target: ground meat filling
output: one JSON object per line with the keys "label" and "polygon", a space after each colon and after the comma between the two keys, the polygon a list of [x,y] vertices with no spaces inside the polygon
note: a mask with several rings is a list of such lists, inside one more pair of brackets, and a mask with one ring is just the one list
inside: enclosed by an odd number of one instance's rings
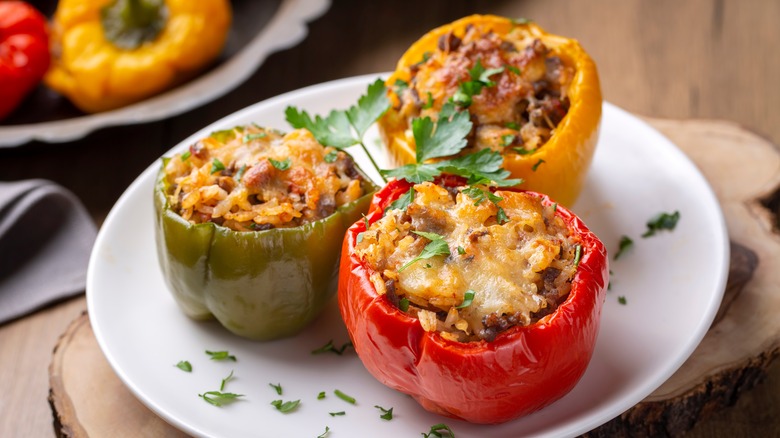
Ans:
{"label": "ground meat filling", "polygon": [[478,62],[486,69],[502,69],[490,77],[493,86],[484,87],[479,95],[474,96],[468,110],[472,113],[474,125],[465,154],[487,148],[503,153],[527,154],[543,146],[553,134],[558,125],[567,113],[570,105],[567,90],[575,71],[538,39],[529,38],[517,29],[501,36],[481,27],[470,26],[463,35],[456,35],[451,32],[441,36],[436,50],[425,55],[418,63],[407,67],[411,79],[406,87],[395,88],[397,99],[396,110],[411,123],[412,118],[428,116],[435,119],[443,104],[456,94],[461,84],[471,80],[470,71]]}
{"label": "ground meat filling", "polygon": [[349,203],[363,196],[366,183],[349,155],[330,147],[322,147],[307,130],[297,130],[285,135],[276,131],[252,125],[216,132],[190,146],[189,150],[168,160],[164,169],[168,184],[168,197],[171,208],[185,219],[195,224],[211,222],[239,231],[261,231],[279,227],[294,227],[332,215],[339,206]]}
{"label": "ground meat filling", "polygon": [[[523,193],[504,191],[495,192],[503,199],[496,204],[487,200],[478,201],[470,196],[476,192],[447,189],[429,182],[415,185],[415,197],[406,210],[392,209],[362,233],[355,251],[372,271],[371,280],[378,293],[385,295],[390,303],[417,319],[426,331],[437,331],[447,339],[463,342],[482,340],[492,341],[499,333],[515,326],[532,324],[554,311],[568,296],[576,268],[574,261],[577,244],[569,234],[563,220],[555,215],[554,206],[543,206],[537,197]],[[432,240],[414,232],[435,233],[445,241],[449,252],[412,262]],[[498,224],[498,207],[506,213],[508,221]]]}

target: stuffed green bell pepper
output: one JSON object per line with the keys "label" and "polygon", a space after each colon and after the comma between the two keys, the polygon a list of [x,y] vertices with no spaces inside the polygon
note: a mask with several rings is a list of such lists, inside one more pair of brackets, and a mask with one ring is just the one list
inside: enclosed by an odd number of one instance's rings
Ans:
{"label": "stuffed green bell pepper", "polygon": [[216,319],[231,332],[250,339],[267,340],[294,335],[310,323],[335,293],[341,243],[346,229],[366,211],[376,188],[345,152],[320,145],[308,130],[297,130],[286,134],[252,125],[216,132],[192,145],[186,152],[164,159],[155,187],[156,239],[160,265],[169,288],[184,313],[194,319]]}

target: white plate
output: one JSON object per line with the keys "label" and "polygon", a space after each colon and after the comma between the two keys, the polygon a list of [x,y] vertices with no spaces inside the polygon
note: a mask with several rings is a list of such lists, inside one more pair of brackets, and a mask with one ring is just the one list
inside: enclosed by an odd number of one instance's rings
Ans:
{"label": "white plate", "polygon": [[[592,362],[579,384],[564,398],[535,414],[499,426],[477,426],[427,413],[410,398],[381,385],[368,374],[353,351],[342,356],[310,354],[331,339],[338,345],[349,340],[334,301],[321,318],[300,336],[264,344],[238,339],[213,322],[192,322],[181,313],[165,286],[155,257],[152,197],[153,180],[159,164],[154,162],[124,193],[104,222],[92,254],[87,281],[87,297],[92,326],[100,346],[119,377],[142,402],[171,424],[193,435],[209,436],[316,437],[329,425],[332,437],[385,436],[416,436],[443,421],[460,437],[499,436],[572,436],[594,428],[633,406],[665,381],[684,362],[707,331],[721,300],[727,275],[728,249],[724,221],[714,194],[695,166],[669,141],[639,119],[606,103],[600,142],[582,197],[574,208],[614,254],[621,235],[632,236],[636,245],[613,264],[612,290],[607,293],[601,329]],[[262,102],[226,118],[198,132],[170,152],[179,151],[210,131],[250,122],[288,130],[283,114],[288,104],[321,114],[351,105],[375,76],[362,76],[310,87]],[[647,220],[657,213],[679,210],[682,216],[676,229],[647,239],[640,238]],[[225,390],[246,395],[241,401],[219,408],[205,403],[197,394],[216,389],[231,370],[236,374]],[[275,410],[269,402],[278,399],[302,401],[297,411],[285,415]],[[203,350],[227,350],[239,358],[237,362],[211,362]],[[395,408],[393,421],[381,420],[375,405]],[[353,407],[332,394],[336,388],[358,399]],[[173,366],[180,360],[190,360],[195,370],[187,374]],[[371,170],[358,150],[353,154],[364,169]],[[285,392],[280,398],[268,384],[281,384]],[[320,390],[328,393],[324,400],[316,399]],[[331,417],[330,412],[346,411],[346,415]],[[618,296],[625,296],[627,305],[618,304]]]}
{"label": "white plate", "polygon": [[[224,95],[245,81],[263,62],[271,53],[294,46],[307,35],[306,23],[318,17],[328,9],[331,0],[281,0],[278,5],[247,0],[233,3],[234,13],[233,22],[225,51],[229,58],[195,79],[163,93],[128,106],[100,113],[88,114],[42,122],[0,126],[0,148],[18,146],[33,140],[55,143],[76,140],[97,129],[110,126],[136,124],[154,121],[174,116],[207,103]],[[48,90],[38,96],[46,111],[52,110],[51,106],[62,99],[52,91]],[[229,46],[244,40],[250,37],[245,45],[239,48]],[[273,10],[273,16],[269,19],[258,15]]]}

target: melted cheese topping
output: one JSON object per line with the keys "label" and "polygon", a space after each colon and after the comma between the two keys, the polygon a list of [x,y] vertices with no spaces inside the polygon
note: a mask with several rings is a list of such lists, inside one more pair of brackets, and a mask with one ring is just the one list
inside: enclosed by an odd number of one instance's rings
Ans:
{"label": "melted cheese topping", "polygon": [[324,218],[334,213],[337,207],[355,200],[364,194],[363,179],[350,156],[343,152],[320,145],[309,131],[301,129],[285,135],[276,131],[252,126],[217,132],[193,144],[188,151],[169,159],[164,169],[169,185],[169,198],[172,208],[185,219],[193,223],[214,222],[238,231],[263,230],[278,227],[292,227]]}
{"label": "melted cheese topping", "polygon": [[[576,243],[569,236],[563,220],[555,215],[552,207],[543,207],[538,197],[519,192],[499,191],[494,193],[502,198],[497,205],[486,199],[479,202],[461,190],[454,194],[442,187],[429,183],[415,185],[415,198],[406,210],[389,210],[383,218],[372,224],[356,247],[356,251],[375,272],[371,280],[378,290],[399,306],[403,299],[410,303],[408,312],[419,319],[423,327],[429,331],[437,330],[450,339],[464,341],[482,338],[490,340],[499,332],[514,325],[527,325],[552,312],[567,296],[576,267],[573,262]],[[420,254],[431,240],[412,232],[417,231],[439,234],[446,242],[450,254],[413,261],[408,267],[403,267]],[[500,225],[497,221],[498,207],[503,208],[508,220]],[[475,292],[472,303],[461,308],[468,290]]]}
{"label": "melted cheese topping", "polygon": [[397,111],[410,122],[415,117],[430,117],[435,120],[443,105],[457,94],[463,83],[474,80],[470,71],[479,63],[485,70],[496,69],[496,73],[487,77],[489,84],[473,97],[469,108],[475,127],[467,152],[487,148],[504,153],[525,153],[539,148],[553,135],[555,128],[568,111],[567,89],[574,75],[574,69],[566,64],[540,41],[517,30],[501,36],[482,26],[472,26],[462,35],[446,34],[439,40],[438,48],[418,63],[407,67],[411,80],[408,87],[398,92],[399,102]]}

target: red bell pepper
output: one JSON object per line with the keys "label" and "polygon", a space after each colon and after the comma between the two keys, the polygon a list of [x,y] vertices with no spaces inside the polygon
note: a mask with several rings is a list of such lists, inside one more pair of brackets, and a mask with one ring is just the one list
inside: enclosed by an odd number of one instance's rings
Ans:
{"label": "red bell pepper", "polygon": [[[573,279],[569,295],[554,312],[527,326],[516,326],[499,333],[493,341],[482,340],[463,343],[447,340],[437,332],[425,332],[417,319],[400,310],[384,295],[379,295],[369,279],[372,271],[355,253],[356,237],[367,228],[365,221],[361,219],[348,229],[343,244],[340,271],[338,298],[341,313],[357,353],[368,371],[383,384],[410,395],[429,411],[475,423],[502,423],[533,412],[560,398],[572,389],[582,376],[592,356],[608,281],[608,262],[605,247],[578,217],[562,206],[558,206],[555,214],[561,217],[582,250],[577,271]],[[367,219],[370,224],[381,218],[386,207],[409,189],[410,184],[403,180],[391,182],[374,197]],[[546,195],[534,194],[540,197],[545,206],[553,202]],[[444,184],[453,186],[453,181],[444,179]]]}
{"label": "red bell pepper", "polygon": [[46,18],[32,6],[22,1],[0,1],[0,120],[11,113],[31,90],[35,88],[41,80],[49,67],[50,59],[47,24]]}

